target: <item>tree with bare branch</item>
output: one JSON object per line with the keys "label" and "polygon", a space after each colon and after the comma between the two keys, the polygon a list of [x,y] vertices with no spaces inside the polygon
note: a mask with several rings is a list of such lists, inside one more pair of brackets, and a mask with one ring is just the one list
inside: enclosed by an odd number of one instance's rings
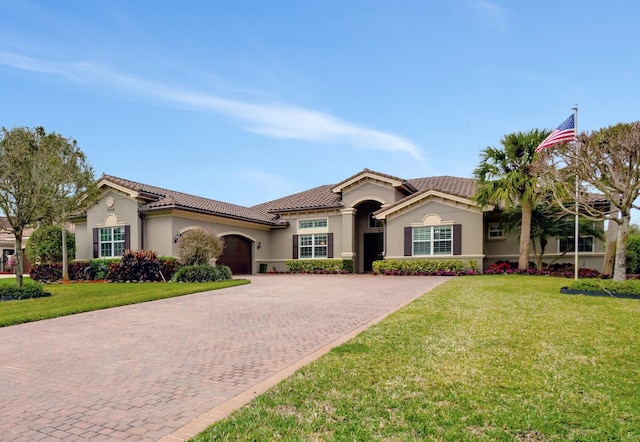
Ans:
{"label": "tree with bare branch", "polygon": [[[639,208],[635,203],[640,193],[640,122],[622,123],[592,132],[579,134],[575,143],[560,145],[541,154],[544,159],[545,167],[541,172],[547,184],[554,184],[556,202],[568,212],[576,213],[576,197],[579,215],[595,220],[608,220],[617,224],[614,273],[614,280],[624,280],[626,276],[626,248],[632,208]],[[576,177],[580,186],[576,196],[575,189]],[[594,193],[601,194],[594,200]]]}

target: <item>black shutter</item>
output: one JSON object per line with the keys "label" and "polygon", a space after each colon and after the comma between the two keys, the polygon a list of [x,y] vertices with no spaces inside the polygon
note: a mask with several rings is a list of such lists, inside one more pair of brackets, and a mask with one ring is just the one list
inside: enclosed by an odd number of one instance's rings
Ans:
{"label": "black shutter", "polygon": [[413,250],[412,243],[412,227],[405,227],[404,230],[404,256],[412,256],[412,248]]}
{"label": "black shutter", "polygon": [[124,227],[125,233],[124,244],[125,250],[129,250],[131,248],[130,245],[130,225],[125,225]]}
{"label": "black shutter", "polygon": [[94,259],[99,257],[99,229],[94,227],[93,232],[93,257]]}
{"label": "black shutter", "polygon": [[454,224],[453,227],[453,255],[461,255],[461,247],[462,243],[461,238],[461,225],[459,224]]}
{"label": "black shutter", "polygon": [[293,235],[293,250],[292,255],[293,259],[298,259],[298,235]]}
{"label": "black shutter", "polygon": [[333,233],[328,233],[328,248],[327,253],[328,253],[327,257],[329,258],[333,258],[334,256],[334,252],[333,250],[334,246],[333,237]]}

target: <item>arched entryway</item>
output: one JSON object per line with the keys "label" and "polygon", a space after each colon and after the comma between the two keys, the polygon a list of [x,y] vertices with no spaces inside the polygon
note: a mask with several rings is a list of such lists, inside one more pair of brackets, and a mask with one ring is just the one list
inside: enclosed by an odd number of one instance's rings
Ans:
{"label": "arched entryway", "polygon": [[249,239],[240,235],[227,235],[222,237],[224,244],[223,254],[218,258],[217,263],[229,266],[234,275],[243,274],[252,274],[252,241]]}
{"label": "arched entryway", "polygon": [[384,243],[384,231],[382,223],[374,218],[372,214],[381,208],[381,203],[373,200],[366,200],[356,206],[356,233],[358,255],[361,257],[358,261],[357,266],[359,272],[371,272],[373,269],[372,265],[374,261],[383,259]]}

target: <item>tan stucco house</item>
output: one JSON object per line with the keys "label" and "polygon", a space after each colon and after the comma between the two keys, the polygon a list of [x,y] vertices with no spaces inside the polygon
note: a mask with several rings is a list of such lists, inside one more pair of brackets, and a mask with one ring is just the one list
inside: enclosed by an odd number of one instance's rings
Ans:
{"label": "tan stucco house", "polygon": [[[405,179],[366,169],[336,184],[325,185],[251,207],[245,207],[191,195],[103,174],[98,184],[102,192],[99,202],[83,216],[74,220],[76,233],[77,259],[119,256],[124,249],[152,249],[162,256],[176,256],[177,240],[186,231],[195,227],[213,231],[224,240],[225,249],[218,261],[230,266],[235,274],[257,273],[261,269],[285,271],[285,261],[293,259],[326,259],[333,258],[353,260],[355,272],[371,271],[373,261],[380,259],[437,259],[452,258],[476,261],[481,269],[499,260],[518,261],[518,242],[516,237],[505,235],[498,227],[498,213],[494,210],[484,210],[472,201],[476,183],[473,179],[444,176],[413,179]],[[590,237],[581,238],[579,254],[580,266],[601,270],[604,248],[601,241]],[[544,256],[547,261],[557,257],[566,240],[551,239]],[[573,262],[574,254],[568,253],[562,259],[566,262]]]}

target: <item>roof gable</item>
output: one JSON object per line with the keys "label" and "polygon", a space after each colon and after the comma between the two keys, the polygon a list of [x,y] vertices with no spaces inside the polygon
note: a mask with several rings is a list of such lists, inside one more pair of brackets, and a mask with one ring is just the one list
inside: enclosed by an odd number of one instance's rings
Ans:
{"label": "roof gable", "polygon": [[459,196],[433,189],[424,189],[387,207],[383,207],[374,214],[377,219],[384,219],[391,215],[430,201],[438,201],[456,205],[460,207],[464,210],[470,210],[475,211],[482,210],[481,206],[469,198]]}
{"label": "roof gable", "polygon": [[369,181],[373,180],[387,184],[394,188],[400,188],[409,193],[416,191],[416,189],[406,181],[400,178],[378,172],[373,171],[365,168],[364,170],[335,185],[331,190],[335,193],[342,193],[344,189],[351,187],[362,181]]}

